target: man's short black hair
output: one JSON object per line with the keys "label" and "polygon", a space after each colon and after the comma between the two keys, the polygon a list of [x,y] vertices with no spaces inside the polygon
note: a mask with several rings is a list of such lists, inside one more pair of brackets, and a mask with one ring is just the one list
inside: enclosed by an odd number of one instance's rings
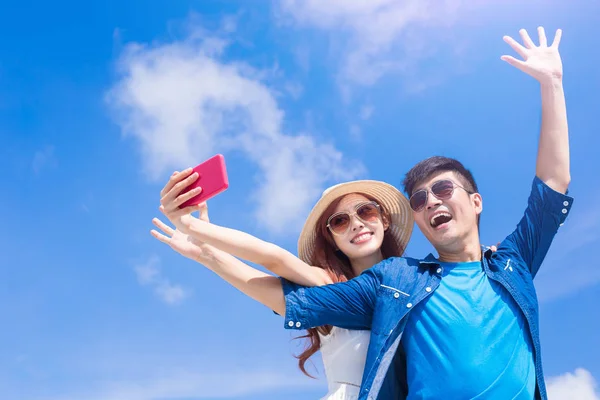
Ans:
{"label": "man's short black hair", "polygon": [[404,189],[409,198],[412,195],[414,190],[418,185],[427,180],[433,175],[441,172],[452,171],[458,176],[461,185],[470,192],[477,193],[478,191],[477,185],[471,172],[463,166],[464,165],[455,159],[439,156],[433,156],[417,163],[412,169],[408,171],[403,182]]}

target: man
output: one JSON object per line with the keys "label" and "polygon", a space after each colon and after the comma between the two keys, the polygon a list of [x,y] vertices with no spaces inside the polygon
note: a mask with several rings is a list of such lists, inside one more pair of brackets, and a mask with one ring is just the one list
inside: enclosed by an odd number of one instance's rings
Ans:
{"label": "man", "polygon": [[570,211],[573,199],[565,195],[570,180],[568,132],[562,78],[562,67],[558,47],[562,31],[557,31],[553,44],[548,47],[543,27],[538,30],[540,44],[536,47],[525,30],[521,30],[523,45],[508,37],[503,38],[524,60],[503,56],[504,60],[540,81],[542,98],[542,122],[535,177],[525,214],[514,231],[499,246],[496,252],[483,252],[480,244],[478,224],[483,202],[471,173],[458,161],[442,157],[433,157],[419,163],[408,172],[404,182],[417,225],[438,252],[438,258],[430,255],[424,259],[396,258],[385,260],[349,282],[305,289],[284,280],[286,308],[285,327],[292,329],[304,329],[324,325],[333,325],[351,329],[371,329],[371,338],[359,399],[437,398],[452,399],[476,398],[485,399],[547,399],[541,360],[537,301],[533,280],[559,227]]}

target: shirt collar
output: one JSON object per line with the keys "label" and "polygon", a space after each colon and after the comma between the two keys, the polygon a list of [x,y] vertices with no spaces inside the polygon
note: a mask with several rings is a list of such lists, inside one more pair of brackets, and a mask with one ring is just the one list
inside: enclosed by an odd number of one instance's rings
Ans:
{"label": "shirt collar", "polygon": [[440,261],[431,253],[428,255],[423,259],[419,261],[421,267],[430,267],[433,265],[440,265]]}
{"label": "shirt collar", "polygon": [[482,259],[489,258],[490,258],[493,253],[490,247],[488,246],[481,245],[482,255]]}
{"label": "shirt collar", "polygon": [[[425,267],[430,267],[433,265],[440,265],[440,261],[431,253],[429,253],[425,258],[419,261],[420,266]],[[482,259],[488,257],[488,258],[492,255],[492,250],[487,246],[481,245],[482,253],[483,256]]]}

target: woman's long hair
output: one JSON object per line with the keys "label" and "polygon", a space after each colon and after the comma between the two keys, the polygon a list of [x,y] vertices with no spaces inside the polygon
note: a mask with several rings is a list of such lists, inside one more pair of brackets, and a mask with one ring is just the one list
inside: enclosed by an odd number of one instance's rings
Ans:
{"label": "woman's long hair", "polygon": [[[322,214],[317,223],[315,228],[317,232],[314,259],[309,261],[311,265],[320,267],[326,270],[334,283],[344,282],[353,278],[356,276],[353,271],[348,257],[339,250],[337,250],[332,236],[326,225],[329,217],[344,196],[342,196],[334,201]],[[321,341],[318,333],[325,335],[330,334],[332,326],[327,325],[322,327],[308,329],[307,334],[296,338],[297,339],[307,338],[307,345],[303,352],[295,357],[297,358],[300,370],[306,375],[312,378],[315,378],[306,371],[306,363],[308,359],[320,349]],[[389,229],[384,232],[384,236],[381,248],[383,259],[396,256],[400,256],[404,253],[404,249],[399,247],[390,233]],[[391,223],[389,211],[385,209],[380,205],[381,209],[382,221],[385,223]],[[379,202],[371,196],[361,193],[356,193],[366,197],[369,201]]]}

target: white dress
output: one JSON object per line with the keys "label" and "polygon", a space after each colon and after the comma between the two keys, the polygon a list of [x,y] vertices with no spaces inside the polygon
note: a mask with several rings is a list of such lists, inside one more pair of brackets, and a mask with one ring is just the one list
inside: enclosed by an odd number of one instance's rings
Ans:
{"label": "white dress", "polygon": [[354,400],[358,399],[362,377],[365,365],[370,336],[370,331],[347,330],[333,326],[331,333],[326,336],[319,334],[321,341],[321,353],[328,384],[328,393],[320,400]]}

